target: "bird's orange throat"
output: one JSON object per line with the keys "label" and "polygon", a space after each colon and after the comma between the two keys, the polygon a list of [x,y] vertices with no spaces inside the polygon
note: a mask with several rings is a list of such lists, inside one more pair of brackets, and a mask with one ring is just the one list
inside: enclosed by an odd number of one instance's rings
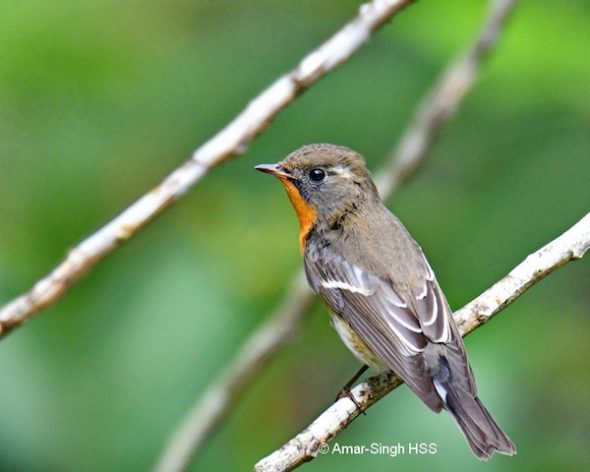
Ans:
{"label": "bird's orange throat", "polygon": [[285,178],[279,178],[286,190],[288,196],[294,208],[300,223],[300,236],[299,240],[301,253],[303,253],[307,236],[317,220],[317,211],[315,207],[308,204],[304,199],[295,185],[289,180]]}

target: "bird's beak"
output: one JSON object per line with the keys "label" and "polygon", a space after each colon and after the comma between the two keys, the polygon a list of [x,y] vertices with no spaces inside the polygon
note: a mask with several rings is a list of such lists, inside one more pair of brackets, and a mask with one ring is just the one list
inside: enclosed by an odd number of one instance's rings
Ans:
{"label": "bird's beak", "polygon": [[270,174],[280,179],[295,179],[292,175],[280,169],[279,168],[278,164],[262,164],[255,166],[255,169],[260,171],[266,173]]}

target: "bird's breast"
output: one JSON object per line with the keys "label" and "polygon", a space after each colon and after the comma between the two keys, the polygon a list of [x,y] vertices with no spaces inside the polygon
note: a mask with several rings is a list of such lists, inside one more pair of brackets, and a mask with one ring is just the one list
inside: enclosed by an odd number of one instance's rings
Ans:
{"label": "bird's breast", "polygon": [[362,362],[371,367],[376,367],[380,369],[384,368],[389,369],[384,363],[364,341],[356,332],[352,327],[341,315],[330,309],[329,311],[331,322],[340,337],[349,350]]}

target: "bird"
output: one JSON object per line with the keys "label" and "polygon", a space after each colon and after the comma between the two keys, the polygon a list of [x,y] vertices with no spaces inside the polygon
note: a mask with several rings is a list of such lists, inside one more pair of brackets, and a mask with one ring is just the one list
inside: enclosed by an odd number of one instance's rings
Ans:
{"label": "bird", "polygon": [[457,423],[474,455],[481,460],[488,460],[494,452],[510,455],[516,454],[516,446],[495,421],[479,399],[473,373],[467,357],[465,347],[446,298],[421,248],[398,218],[388,210],[380,198],[362,155],[344,146],[324,143],[305,145],[275,164],[260,164],[254,169],[273,175],[282,183],[299,220],[300,231],[299,240],[307,280],[312,290],[326,302],[332,324],[347,347],[364,365],[381,371],[388,370],[397,374],[430,409],[437,413],[445,408]]}

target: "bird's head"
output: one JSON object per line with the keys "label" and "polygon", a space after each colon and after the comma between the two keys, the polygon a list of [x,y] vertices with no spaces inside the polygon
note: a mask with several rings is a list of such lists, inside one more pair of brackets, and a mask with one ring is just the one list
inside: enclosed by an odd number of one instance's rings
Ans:
{"label": "bird's head", "polygon": [[378,198],[377,191],[368,171],[362,156],[354,151],[345,147],[329,144],[312,144],[301,147],[276,164],[265,164],[256,166],[257,170],[274,175],[282,182],[300,221],[302,245],[308,231],[319,221],[331,225],[347,212],[357,209],[367,201]]}

